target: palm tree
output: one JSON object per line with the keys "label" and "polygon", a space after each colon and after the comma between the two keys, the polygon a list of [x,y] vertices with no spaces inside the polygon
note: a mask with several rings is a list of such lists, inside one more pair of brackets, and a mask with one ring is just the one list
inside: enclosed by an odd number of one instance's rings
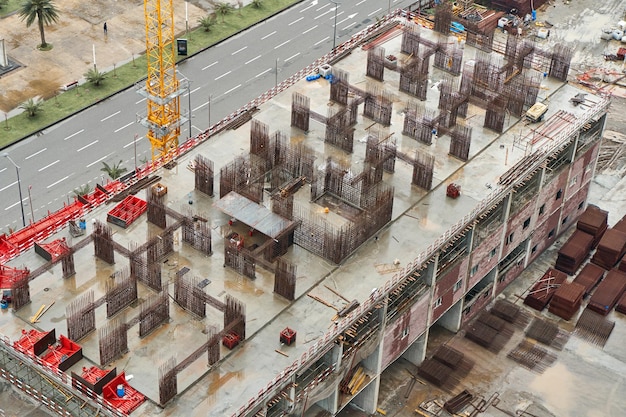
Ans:
{"label": "palm tree", "polygon": [[216,19],[215,14],[210,14],[206,16],[198,19],[198,22],[200,25],[204,30],[204,31],[209,32],[216,22]]}
{"label": "palm tree", "polygon": [[73,190],[74,194],[78,197],[80,196],[84,196],[90,193],[92,190],[91,186],[89,184],[85,184]]}
{"label": "palm tree", "polygon": [[45,39],[44,28],[44,24],[49,25],[58,21],[59,17],[58,11],[52,0],[25,0],[20,7],[19,14],[21,20],[26,20],[26,26],[30,27],[37,18],[41,39],[41,48],[46,48],[47,44]]}
{"label": "palm tree", "polygon": [[106,72],[101,72],[96,69],[98,68],[93,68],[88,71],[84,75],[87,81],[91,83],[95,86],[99,86],[104,80],[106,77]]}
{"label": "palm tree", "polygon": [[111,179],[115,180],[122,176],[127,170],[128,169],[120,165],[124,162],[121,160],[116,164],[114,164],[110,166],[105,162],[103,162],[104,167],[100,169],[102,170],[100,171],[106,172]]}
{"label": "palm tree", "polygon": [[25,110],[28,114],[29,117],[34,117],[38,112],[42,110],[41,106],[45,103],[40,99],[36,97],[35,98],[31,98],[29,99],[25,102],[20,105],[19,108]]}
{"label": "palm tree", "polygon": [[234,9],[232,5],[228,3],[224,2],[218,2],[213,4],[215,11],[217,14],[222,16],[223,23],[225,20],[225,16],[231,13]]}
{"label": "palm tree", "polygon": [[0,9],[1,9],[8,4],[8,0],[0,0]]}

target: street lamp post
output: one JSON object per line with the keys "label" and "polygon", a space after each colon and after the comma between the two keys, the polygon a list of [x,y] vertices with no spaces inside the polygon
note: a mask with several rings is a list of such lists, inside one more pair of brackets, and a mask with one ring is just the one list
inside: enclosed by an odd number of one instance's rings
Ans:
{"label": "street lamp post", "polygon": [[334,26],[333,35],[333,50],[335,49],[336,45],[336,41],[337,21],[337,12],[338,6],[342,3],[331,0],[329,0],[331,3],[335,5],[334,23],[333,28]]}
{"label": "street lamp post", "polygon": [[11,158],[8,153],[4,153],[3,156],[7,158],[15,167],[17,176],[18,188],[20,202],[22,219],[23,223],[23,227],[27,226],[26,225],[25,222],[25,218],[23,201],[22,194],[20,177],[19,172],[20,168]]}
{"label": "street lamp post", "polygon": [[32,185],[29,185],[28,188],[28,195],[29,203],[31,211],[31,222],[34,223],[34,211],[32,203],[31,193]]}

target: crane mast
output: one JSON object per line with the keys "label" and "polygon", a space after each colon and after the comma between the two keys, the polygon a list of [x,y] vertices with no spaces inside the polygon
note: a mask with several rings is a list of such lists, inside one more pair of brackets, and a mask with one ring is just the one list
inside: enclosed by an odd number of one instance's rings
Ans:
{"label": "crane mast", "polygon": [[145,87],[140,89],[139,93],[147,99],[147,116],[141,120],[142,124],[148,128],[147,136],[151,145],[152,161],[161,159],[165,163],[173,158],[177,149],[181,123],[180,106],[180,96],[184,90],[181,87],[176,74],[175,35],[174,23],[173,0],[144,0],[144,6],[146,34],[147,77]]}

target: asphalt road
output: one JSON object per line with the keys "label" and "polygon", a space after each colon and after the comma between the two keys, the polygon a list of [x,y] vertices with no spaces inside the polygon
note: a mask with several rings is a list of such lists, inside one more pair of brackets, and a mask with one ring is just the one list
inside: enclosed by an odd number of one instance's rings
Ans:
{"label": "asphalt road", "polygon": [[[181,113],[187,114],[191,106],[191,123],[185,123],[181,131],[180,143],[202,131],[331,50],[333,45],[334,26],[336,14],[336,45],[373,23],[390,9],[407,7],[415,0],[341,0],[338,6],[328,0],[307,0],[248,30],[179,64],[178,71],[190,81],[188,92],[181,96]],[[150,145],[145,136],[147,130],[136,121],[146,114],[146,102],[132,87],[48,129],[38,136],[30,137],[4,150],[18,166],[26,225],[32,218],[36,221],[73,199],[73,190],[85,184],[93,186],[106,180],[102,162],[115,165],[120,161],[131,172],[135,166],[135,152],[138,165],[151,158]],[[0,158],[0,226],[5,233],[23,227],[16,169],[8,158]]]}

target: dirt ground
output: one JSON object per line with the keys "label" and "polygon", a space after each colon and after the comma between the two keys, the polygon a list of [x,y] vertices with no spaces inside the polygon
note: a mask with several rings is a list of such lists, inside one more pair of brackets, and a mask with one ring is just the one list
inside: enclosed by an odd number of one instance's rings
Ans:
{"label": "dirt ground", "polygon": [[[118,65],[132,60],[133,56],[143,53],[145,49],[145,33],[143,0],[65,0],[56,2],[60,17],[59,22],[45,28],[46,41],[54,46],[51,51],[38,51],[37,46],[40,42],[40,35],[35,22],[28,30],[16,13],[0,20],[0,38],[4,38],[8,56],[22,66],[0,78],[0,110],[13,115],[20,104],[29,98],[37,96],[49,99],[64,85],[81,78],[93,66],[93,51],[95,47],[96,61],[99,68],[105,71],[111,70],[114,64]],[[191,1],[188,6],[188,19],[190,27],[196,26],[198,18],[205,16],[211,5],[205,0]],[[176,31],[182,33],[185,29],[185,2],[176,0],[174,13]],[[108,33],[105,37],[103,23],[107,21]]]}

